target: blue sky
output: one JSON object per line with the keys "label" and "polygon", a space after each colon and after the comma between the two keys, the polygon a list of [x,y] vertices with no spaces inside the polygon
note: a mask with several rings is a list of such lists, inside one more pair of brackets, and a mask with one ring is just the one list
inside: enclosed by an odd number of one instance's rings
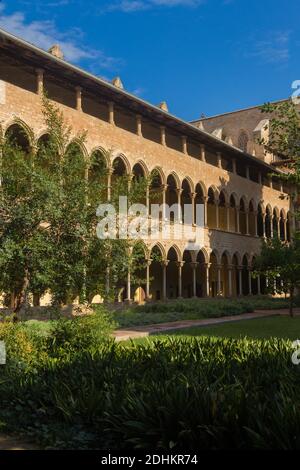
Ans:
{"label": "blue sky", "polygon": [[154,104],[167,100],[170,112],[188,120],[197,119],[203,113],[208,116],[258,104],[271,100],[281,99],[291,94],[291,83],[300,78],[299,62],[300,38],[299,20],[300,16],[300,0],[178,0],[43,0],[11,0],[6,2],[0,0],[0,26],[9,31],[45,49],[57,42],[61,44],[67,59],[97,75],[110,79],[119,74],[127,90]]}

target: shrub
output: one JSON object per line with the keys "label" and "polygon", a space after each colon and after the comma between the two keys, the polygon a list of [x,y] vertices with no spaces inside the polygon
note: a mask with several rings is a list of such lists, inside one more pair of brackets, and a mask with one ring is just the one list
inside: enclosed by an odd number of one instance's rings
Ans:
{"label": "shrub", "polygon": [[96,313],[71,319],[61,318],[55,322],[49,339],[49,354],[56,356],[61,356],[65,354],[72,354],[85,351],[91,351],[96,350],[103,341],[107,340],[115,325],[110,316],[105,310],[104,308],[98,308]]}

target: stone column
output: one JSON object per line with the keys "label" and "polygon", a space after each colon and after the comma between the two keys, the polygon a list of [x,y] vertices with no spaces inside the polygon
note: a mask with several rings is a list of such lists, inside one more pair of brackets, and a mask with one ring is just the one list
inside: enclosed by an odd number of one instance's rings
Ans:
{"label": "stone column", "polygon": [[232,171],[235,175],[236,173],[236,159],[232,159]]}
{"label": "stone column", "polygon": [[254,218],[254,234],[257,238],[258,234],[258,230],[257,221],[258,213],[256,210],[253,214]]}
{"label": "stone column", "polygon": [[228,268],[228,293],[229,297],[232,297],[233,293],[232,288],[232,273],[233,267],[229,265]]}
{"label": "stone column", "polygon": [[226,229],[229,233],[230,229],[230,204],[226,203]]}
{"label": "stone column", "polygon": [[217,152],[217,162],[218,168],[222,168],[222,163],[221,152]]}
{"label": "stone column", "polygon": [[221,272],[222,266],[220,265],[215,266],[217,267],[217,297],[221,296],[222,295],[221,286]]}
{"label": "stone column", "polygon": [[258,275],[257,278],[257,294],[260,295],[261,293],[261,282],[260,275]]}
{"label": "stone column", "polygon": [[183,261],[179,261],[178,263],[177,261],[178,271],[178,298],[182,298],[182,268],[184,264],[184,262]]}
{"label": "stone column", "polygon": [[182,222],[183,216],[182,218],[181,201],[181,195],[183,190],[178,188],[176,189],[177,197],[178,213],[178,221],[179,223]]}
{"label": "stone column", "polygon": [[246,235],[249,235],[249,210],[247,210],[245,211],[246,225]]}
{"label": "stone column", "polygon": [[204,264],[205,268],[205,296],[208,297],[210,296],[210,282],[209,275],[210,263],[206,263]]}
{"label": "stone column", "polygon": [[185,154],[187,154],[187,137],[183,135],[181,136],[182,146],[182,152]]}
{"label": "stone column", "polygon": [[200,155],[201,161],[205,162],[206,161],[205,152],[205,147],[206,146],[202,145],[200,147]]}
{"label": "stone column", "polygon": [[247,164],[246,169],[246,178],[249,179],[250,179],[249,167]]}
{"label": "stone column", "polygon": [[44,84],[44,70],[40,68],[38,68],[37,70],[36,68],[36,72],[37,84],[36,93],[40,96],[42,96],[43,92]]}
{"label": "stone column", "polygon": [[115,125],[114,116],[114,104],[111,100],[108,104],[109,121],[109,122],[111,125]]}
{"label": "stone column", "polygon": [[251,270],[252,269],[248,268],[248,275],[249,291],[249,295],[252,295],[252,281]]}
{"label": "stone column", "polygon": [[240,233],[240,218],[239,207],[237,207],[235,208],[236,216],[236,232],[239,233]]}
{"label": "stone column", "polygon": [[208,197],[204,196],[203,198],[204,210],[204,227],[207,228],[207,205]]}
{"label": "stone column", "polygon": [[110,167],[108,170],[108,180],[107,193],[107,197],[109,203],[111,199],[111,179],[113,171],[112,167],[111,169]]}
{"label": "stone column", "polygon": [[166,201],[166,196],[167,186],[168,185],[164,184],[161,186],[162,194],[162,199],[163,209],[162,218],[164,222],[166,219],[165,207]]}
{"label": "stone column", "polygon": [[273,238],[274,237],[273,228],[273,217],[271,213],[270,216],[270,238]]}
{"label": "stone column", "polygon": [[263,238],[266,238],[266,215],[264,212],[262,215],[263,234]]}
{"label": "stone column", "polygon": [[166,146],[166,131],[165,126],[160,126],[161,136],[161,145]]}
{"label": "stone column", "polygon": [[196,193],[190,193],[191,200],[192,204],[191,203],[192,207],[192,222],[191,220],[192,225],[195,225],[196,224],[195,215],[195,203]]}
{"label": "stone column", "polygon": [[149,190],[150,192],[149,184],[147,184],[146,191],[146,200],[147,214],[147,218],[150,214],[150,205]]}
{"label": "stone column", "polygon": [[242,272],[243,268],[242,266],[238,266],[238,275],[239,277],[238,296],[242,296]]}
{"label": "stone column", "polygon": [[163,296],[163,300],[167,300],[167,266],[169,262],[168,260],[164,260],[162,261],[163,275]]}
{"label": "stone column", "polygon": [[216,215],[216,228],[219,229],[219,201],[215,201]]}
{"label": "stone column", "polygon": [[130,271],[128,271],[127,278],[127,295],[126,302],[130,303],[132,302],[131,295],[131,276]]}
{"label": "stone column", "polygon": [[75,87],[76,93],[76,110],[81,112],[82,110],[82,88],[80,86],[76,86],[78,87]]}
{"label": "stone column", "polygon": [[146,300],[149,300],[150,298],[150,266],[152,262],[152,260],[151,259],[147,259],[146,262]]}
{"label": "stone column", "polygon": [[261,186],[262,182],[262,175],[260,171],[258,174],[258,184],[260,184]]}
{"label": "stone column", "polygon": [[198,263],[196,262],[192,262],[189,264],[191,264],[193,276],[193,297],[197,297],[196,280],[196,269],[198,265]]}
{"label": "stone column", "polygon": [[136,118],[136,123],[137,129],[136,127],[136,132],[138,136],[142,137],[142,119],[140,115],[137,115]]}
{"label": "stone column", "polygon": [[287,241],[287,219],[285,219],[287,218],[283,219],[284,231],[284,240]]}

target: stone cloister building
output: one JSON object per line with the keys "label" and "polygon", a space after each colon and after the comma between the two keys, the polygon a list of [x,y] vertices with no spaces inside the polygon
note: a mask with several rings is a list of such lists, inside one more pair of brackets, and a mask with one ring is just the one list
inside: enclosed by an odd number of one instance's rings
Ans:
{"label": "stone cloister building", "polygon": [[[229,296],[256,294],[263,292],[266,280],[251,277],[252,262],[259,253],[263,237],[279,236],[283,240],[289,240],[294,227],[293,204],[289,195],[292,191],[276,178],[271,178],[269,173],[281,173],[260,155],[259,157],[205,130],[198,122],[188,123],[170,114],[164,102],[156,107],[125,91],[119,78],[110,83],[72,65],[65,61],[58,46],[46,52],[2,30],[0,34],[0,115],[2,135],[11,132],[22,145],[38,147],[40,141],[45,138],[46,131],[41,110],[41,96],[44,88],[47,92],[48,97],[58,105],[74,132],[74,140],[79,132],[87,130],[86,144],[81,146],[82,155],[89,162],[96,152],[103,160],[108,171],[107,184],[108,201],[113,187],[114,178],[121,175],[135,176],[157,174],[145,197],[148,207],[152,190],[160,193],[160,202],[186,204],[204,204],[204,234],[203,245],[197,251],[186,250],[186,240],[178,238],[182,225],[179,221],[173,224],[171,232],[174,236],[167,240],[158,236],[156,240],[145,240],[144,247],[147,263],[144,286],[131,286],[130,274],[120,298],[129,300],[160,299],[183,297]],[[196,219],[191,221],[191,230],[196,231]],[[159,253],[161,260],[155,261],[153,253]]]}

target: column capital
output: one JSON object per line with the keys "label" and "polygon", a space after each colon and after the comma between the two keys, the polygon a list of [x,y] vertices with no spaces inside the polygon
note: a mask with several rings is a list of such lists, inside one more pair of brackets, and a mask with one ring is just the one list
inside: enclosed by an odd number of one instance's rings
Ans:
{"label": "column capital", "polygon": [[182,268],[185,263],[184,261],[176,261],[176,266],[180,268]]}
{"label": "column capital", "polygon": [[190,262],[190,267],[191,265],[192,269],[196,269],[199,263],[197,262]]}
{"label": "column capital", "polygon": [[167,267],[169,263],[169,260],[162,260],[161,263],[163,267]]}

